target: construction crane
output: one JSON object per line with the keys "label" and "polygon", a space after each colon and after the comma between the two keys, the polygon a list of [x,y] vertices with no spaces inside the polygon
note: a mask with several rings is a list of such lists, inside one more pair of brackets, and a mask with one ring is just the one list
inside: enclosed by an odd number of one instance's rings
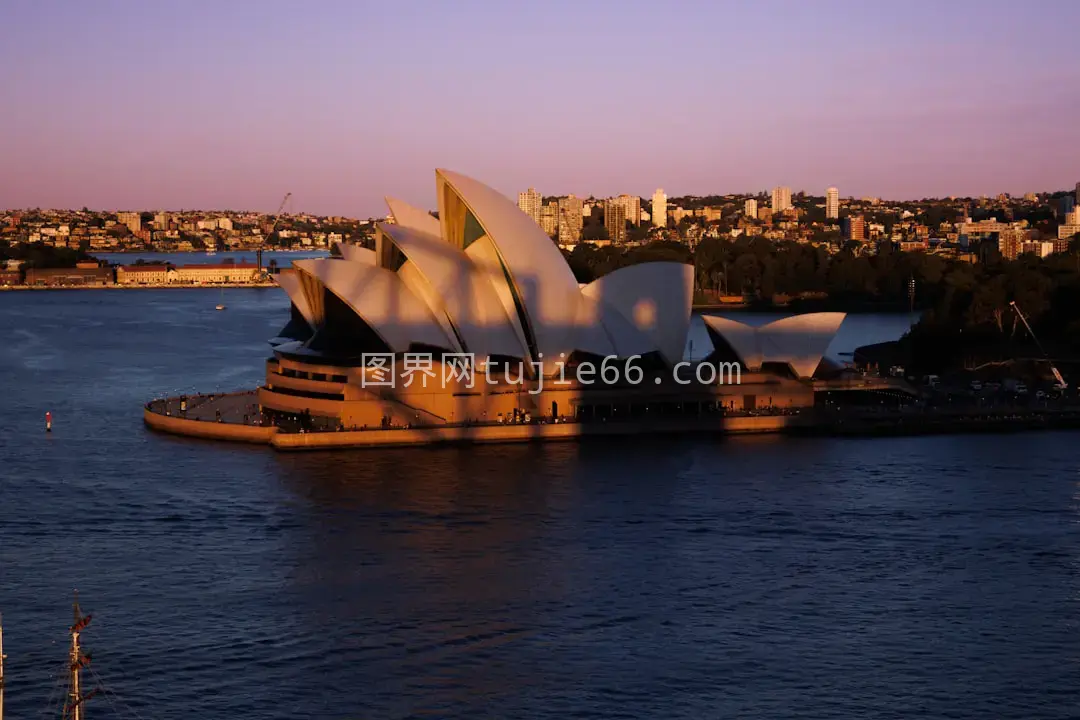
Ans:
{"label": "construction crane", "polygon": [[1041,344],[1034,332],[1027,319],[1015,301],[1011,301],[1010,305],[1014,310],[1023,323],[1034,340],[1039,349],[1043,354],[1048,363],[1053,374],[1061,390],[1067,389],[1067,384],[1058,370],[1053,364],[1049,356]]}
{"label": "construction crane", "polygon": [[284,196],[275,214],[273,224],[270,230],[267,234],[267,240],[271,237],[276,230],[281,214],[292,194],[291,192],[287,192]]}

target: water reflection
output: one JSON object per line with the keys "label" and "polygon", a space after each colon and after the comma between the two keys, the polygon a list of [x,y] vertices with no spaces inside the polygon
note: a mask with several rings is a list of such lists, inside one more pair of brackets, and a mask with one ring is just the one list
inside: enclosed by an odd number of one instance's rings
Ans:
{"label": "water reflection", "polygon": [[[1080,593],[1076,433],[865,439],[650,437],[559,444],[300,454],[159,436],[142,427],[141,403],[162,389],[258,381],[268,332],[280,327],[283,293],[237,289],[228,313],[214,313],[213,290],[135,292],[0,294],[0,323],[11,343],[0,345],[0,438],[8,442],[0,472],[0,608],[5,612],[9,711],[18,718],[39,716],[64,657],[63,638],[73,584],[97,617],[88,640],[100,675],[140,716],[160,718],[519,717],[861,717],[910,715],[963,718],[1059,718],[1080,702],[1078,600]],[[46,408],[58,419],[53,434],[41,431]],[[109,703],[97,702],[90,717],[109,717]]]}
{"label": "water reflection", "polygon": [[441,702],[472,702],[492,695],[525,700],[529,687],[559,684],[559,667],[532,657],[558,648],[575,655],[575,646],[629,622],[639,598],[611,598],[612,590],[626,583],[644,588],[663,586],[673,547],[638,548],[642,526],[657,514],[664,515],[693,459],[679,452],[626,451],[619,441],[282,456],[281,478],[306,504],[308,519],[288,542],[295,570],[289,580],[314,637],[341,639],[334,645],[340,660],[381,678],[376,704],[440,687]]}

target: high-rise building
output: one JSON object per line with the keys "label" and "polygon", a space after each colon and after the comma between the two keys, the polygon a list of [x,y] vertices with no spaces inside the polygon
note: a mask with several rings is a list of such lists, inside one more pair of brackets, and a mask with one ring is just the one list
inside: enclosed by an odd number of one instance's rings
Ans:
{"label": "high-rise building", "polygon": [[627,235],[627,210],[625,205],[618,198],[609,200],[605,203],[604,214],[604,221],[610,241],[617,243],[625,243]]}
{"label": "high-rise building", "polygon": [[1017,229],[1010,228],[997,233],[998,241],[998,248],[1002,257],[1009,260],[1015,260],[1022,251],[1022,247],[1025,237],[1024,233]]}
{"label": "high-rise building", "polygon": [[839,192],[837,187],[829,187],[826,192],[826,219],[839,219]]}
{"label": "high-rise building", "polygon": [[863,215],[851,217],[846,217],[842,224],[844,238],[848,240],[862,241],[866,241],[866,223]]}
{"label": "high-rise building", "polygon": [[540,213],[540,219],[539,223],[543,231],[550,236],[554,236],[558,231],[558,202],[552,201],[542,206]]}
{"label": "high-rise building", "polygon": [[1076,208],[1076,198],[1072,195],[1063,195],[1059,202],[1059,215],[1064,218]]}
{"label": "high-rise building", "polygon": [[626,219],[635,225],[639,225],[641,218],[641,201],[640,197],[633,195],[622,194],[614,198],[607,202],[613,202],[622,206],[625,211]]}
{"label": "high-rise building", "polygon": [[583,200],[571,194],[558,201],[558,238],[560,243],[572,244],[580,241],[583,224]]}
{"label": "high-rise building", "polygon": [[543,203],[542,195],[533,188],[530,187],[527,191],[518,194],[518,207],[540,225],[541,210]]}
{"label": "high-rise building", "polygon": [[161,212],[155,215],[154,222],[158,229],[163,230],[167,230],[169,225],[170,220],[169,213]]}
{"label": "high-rise building", "polygon": [[1021,244],[1020,251],[1021,254],[1033,253],[1039,257],[1044,258],[1053,253],[1055,249],[1055,243],[1047,241],[1025,241]]}
{"label": "high-rise building", "polygon": [[1058,226],[1058,239],[1065,240],[1070,239],[1080,233],[1080,225],[1075,225],[1063,224]]}
{"label": "high-rise building", "polygon": [[783,186],[776,186],[772,192],[772,208],[775,213],[783,212],[793,207],[791,199],[791,188]]}
{"label": "high-rise building", "polygon": [[654,193],[652,197],[651,220],[654,227],[667,227],[667,196],[662,188],[658,188]]}
{"label": "high-rise building", "polygon": [[1080,182],[1076,183],[1074,198],[1074,202],[1076,205],[1080,205]]}
{"label": "high-rise building", "polygon": [[753,198],[745,200],[744,207],[744,215],[748,218],[757,219],[758,207],[757,200]]}
{"label": "high-rise building", "polygon": [[117,212],[117,222],[126,225],[133,234],[140,232],[141,228],[141,213],[137,212]]}

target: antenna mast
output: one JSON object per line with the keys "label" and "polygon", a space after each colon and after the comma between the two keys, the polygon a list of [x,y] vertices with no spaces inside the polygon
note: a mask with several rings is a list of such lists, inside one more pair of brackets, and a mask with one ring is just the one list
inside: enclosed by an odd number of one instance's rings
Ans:
{"label": "antenna mast", "polygon": [[4,660],[5,656],[3,652],[3,637],[2,616],[0,616],[0,720],[3,720],[4,692]]}
{"label": "antenna mast", "polygon": [[65,705],[63,716],[65,720],[85,720],[83,709],[83,704],[97,693],[96,689],[84,695],[82,694],[81,679],[81,670],[90,663],[90,654],[83,654],[79,641],[80,633],[89,625],[92,615],[82,616],[78,600],[78,591],[74,592],[73,612],[74,621],[69,630],[71,641],[69,660],[70,684],[68,698]]}

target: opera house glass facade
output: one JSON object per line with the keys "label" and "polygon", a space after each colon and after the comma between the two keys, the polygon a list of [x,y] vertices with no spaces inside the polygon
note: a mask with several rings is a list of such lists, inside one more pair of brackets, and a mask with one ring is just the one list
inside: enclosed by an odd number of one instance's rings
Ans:
{"label": "opera house glass facade", "polygon": [[693,265],[667,262],[646,263],[619,269],[586,285],[579,284],[556,244],[514,202],[474,179],[446,170],[435,171],[438,216],[389,198],[390,220],[377,226],[374,249],[344,244],[340,258],[301,260],[275,277],[291,299],[291,319],[272,342],[265,385],[258,390],[259,404],[267,414],[321,416],[341,430],[519,421],[556,422],[668,414],[706,414],[758,405],[801,407],[813,403],[811,378],[843,316],[831,313],[800,316],[757,329],[716,317],[705,320],[716,350],[703,364],[684,361],[693,295]]}

